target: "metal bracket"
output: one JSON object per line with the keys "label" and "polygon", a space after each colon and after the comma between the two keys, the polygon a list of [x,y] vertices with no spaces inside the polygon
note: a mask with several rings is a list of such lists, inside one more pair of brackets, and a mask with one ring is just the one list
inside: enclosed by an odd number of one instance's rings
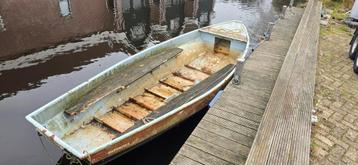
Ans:
{"label": "metal bracket", "polygon": [[282,19],[284,19],[286,14],[286,11],[288,7],[285,5],[284,5],[282,9],[282,11],[280,17]]}
{"label": "metal bracket", "polygon": [[243,70],[244,62],[245,64],[245,59],[239,59],[237,62],[236,67],[235,74],[234,72],[233,84],[235,85],[239,85],[241,82],[241,75]]}

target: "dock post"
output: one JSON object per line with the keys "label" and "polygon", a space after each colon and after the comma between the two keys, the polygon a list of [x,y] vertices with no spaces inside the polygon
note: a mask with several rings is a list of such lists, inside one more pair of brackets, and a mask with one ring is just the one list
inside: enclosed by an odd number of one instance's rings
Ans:
{"label": "dock post", "polygon": [[282,9],[282,12],[280,18],[283,19],[285,18],[287,7],[285,4]]}
{"label": "dock post", "polygon": [[293,7],[294,1],[295,0],[290,0],[289,7]]}
{"label": "dock post", "polygon": [[234,74],[233,83],[235,85],[239,85],[241,81],[241,76],[245,60],[244,58],[240,58],[240,60],[239,58],[236,65],[236,69]]}
{"label": "dock post", "polygon": [[273,22],[270,22],[269,21],[267,30],[264,35],[265,39],[265,41],[268,41],[270,38],[271,34],[274,24]]}

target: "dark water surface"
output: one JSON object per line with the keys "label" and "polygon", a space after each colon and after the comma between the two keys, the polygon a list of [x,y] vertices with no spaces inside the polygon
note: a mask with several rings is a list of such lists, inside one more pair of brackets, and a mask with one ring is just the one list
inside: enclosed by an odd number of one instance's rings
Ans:
{"label": "dark water surface", "polygon": [[[275,20],[283,5],[287,5],[289,0],[124,0],[93,0],[93,4],[84,3],[83,1],[75,0],[70,1],[70,14],[67,10],[59,11],[58,1],[51,0],[35,5],[27,5],[21,9],[28,12],[23,15],[15,9],[29,1],[21,1],[1,0],[0,5],[0,59],[7,59],[0,62],[0,164],[54,164],[61,156],[61,151],[45,140],[44,144],[50,157],[45,152],[32,125],[25,121],[25,116],[40,107],[116,63],[145,48],[199,27],[234,19],[241,20],[249,29],[253,45],[257,44],[260,36],[264,33],[268,22]],[[120,157],[111,163],[116,164],[168,164],[205,113],[205,109],[185,122],[150,142]],[[38,14],[38,18],[30,20],[24,17],[33,13],[34,18]],[[60,14],[68,15],[64,17]],[[49,21],[53,21],[52,25]]]}

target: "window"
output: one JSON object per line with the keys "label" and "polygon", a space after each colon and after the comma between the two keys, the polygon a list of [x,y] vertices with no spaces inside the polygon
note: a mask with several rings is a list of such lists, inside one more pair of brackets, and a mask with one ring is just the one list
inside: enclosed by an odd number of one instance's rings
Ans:
{"label": "window", "polygon": [[61,16],[66,17],[64,16],[69,16],[71,13],[70,4],[70,0],[59,0],[59,2],[60,12]]}
{"label": "window", "polygon": [[2,32],[6,31],[5,24],[0,14],[0,32]]}

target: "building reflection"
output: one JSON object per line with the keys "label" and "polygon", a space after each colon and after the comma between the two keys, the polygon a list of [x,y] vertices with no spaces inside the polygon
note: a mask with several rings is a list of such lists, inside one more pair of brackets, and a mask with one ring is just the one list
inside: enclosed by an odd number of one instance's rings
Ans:
{"label": "building reflection", "polygon": [[209,25],[212,16],[214,4],[214,0],[131,0],[129,1],[122,1],[123,11],[123,17],[124,31],[126,32],[127,36],[132,43],[137,46],[157,41],[160,42],[176,36],[182,33],[185,33],[189,31],[194,30],[200,27]]}
{"label": "building reflection", "polygon": [[0,2],[1,25],[0,34],[0,59],[5,59],[45,49],[49,47],[75,40],[98,32],[107,31],[125,32],[127,37],[133,45],[139,47],[152,41],[163,41],[181,34],[210,24],[210,20],[212,16],[214,4],[214,0],[94,0],[90,3],[80,0],[50,0],[33,3],[28,0],[10,1],[12,0],[4,0]]}

